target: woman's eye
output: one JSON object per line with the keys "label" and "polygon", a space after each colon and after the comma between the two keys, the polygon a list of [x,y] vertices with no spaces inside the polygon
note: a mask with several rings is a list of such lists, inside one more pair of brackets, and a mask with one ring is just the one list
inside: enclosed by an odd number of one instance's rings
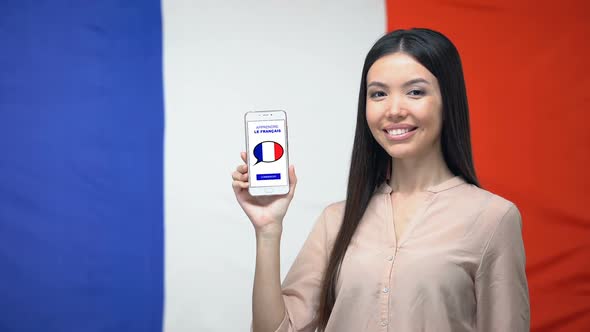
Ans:
{"label": "woman's eye", "polygon": [[382,91],[373,91],[375,92],[371,92],[369,96],[371,97],[369,98],[381,98],[386,96],[386,93]]}
{"label": "woman's eye", "polygon": [[407,93],[411,96],[420,96],[424,95],[424,91],[418,89],[414,89],[410,91]]}

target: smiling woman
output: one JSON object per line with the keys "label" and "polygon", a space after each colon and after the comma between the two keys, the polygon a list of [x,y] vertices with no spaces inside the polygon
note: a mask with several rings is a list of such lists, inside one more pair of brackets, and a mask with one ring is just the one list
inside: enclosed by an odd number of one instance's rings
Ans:
{"label": "smiling woman", "polygon": [[367,121],[372,134],[388,154],[399,161],[412,159],[442,156],[440,152],[440,135],[442,124],[442,99],[436,78],[423,66],[409,55],[399,52],[382,57],[373,64],[367,75]]}
{"label": "smiling woman", "polygon": [[467,100],[460,59],[456,47],[443,35],[428,28],[392,31],[378,40],[369,52],[364,63],[346,201],[332,204],[324,210],[281,286],[279,279],[279,252],[283,218],[293,196],[297,178],[292,167],[290,173],[292,188],[287,196],[257,200],[247,194],[244,176],[248,171],[244,164],[233,173],[234,189],[238,201],[251,220],[257,234],[257,253],[253,300],[253,325],[254,331],[363,331],[380,331],[384,328],[396,331],[529,331],[529,301],[520,213],[513,203],[479,187],[472,161]]}

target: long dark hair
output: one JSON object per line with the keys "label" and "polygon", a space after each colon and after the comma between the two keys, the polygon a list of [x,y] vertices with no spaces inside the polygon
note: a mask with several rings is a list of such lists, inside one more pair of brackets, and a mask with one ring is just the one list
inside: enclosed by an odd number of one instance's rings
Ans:
{"label": "long dark hair", "polygon": [[472,159],[467,98],[461,62],[458,51],[449,39],[440,33],[429,29],[414,28],[407,30],[398,30],[388,33],[378,40],[368,53],[364,63],[360,87],[356,129],[351,161],[343,221],[332,250],[322,283],[318,321],[318,329],[323,332],[326,327],[336,299],[336,292],[335,288],[341,264],[347,249],[372,196],[379,185],[385,181],[388,174],[391,158],[373,137],[366,120],[367,74],[373,63],[383,56],[398,52],[402,52],[411,56],[430,71],[438,80],[441,92],[443,109],[442,116],[441,146],[444,159],[452,174],[461,176],[466,182],[479,186]]}

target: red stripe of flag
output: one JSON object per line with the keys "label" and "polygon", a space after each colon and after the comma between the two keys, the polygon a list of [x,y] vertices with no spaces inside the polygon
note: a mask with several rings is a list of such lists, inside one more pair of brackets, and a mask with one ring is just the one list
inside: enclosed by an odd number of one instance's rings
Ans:
{"label": "red stripe of flag", "polygon": [[275,157],[274,160],[277,160],[281,158],[283,153],[283,149],[281,145],[275,142],[274,145],[274,153]]}
{"label": "red stripe of flag", "polygon": [[590,33],[588,18],[590,3],[582,0],[568,0],[560,3],[532,0],[481,0],[459,1],[427,0],[420,3],[420,11],[411,1],[387,0],[388,30],[418,26],[440,30],[455,43],[460,52],[464,67],[469,100],[474,157],[478,176],[484,187],[516,203],[522,214],[531,307],[531,330],[535,332],[564,331],[590,331],[590,309],[588,305],[588,256],[590,220],[588,212],[590,177],[587,168],[590,163],[589,98],[590,82],[587,78],[590,48],[585,41]]}

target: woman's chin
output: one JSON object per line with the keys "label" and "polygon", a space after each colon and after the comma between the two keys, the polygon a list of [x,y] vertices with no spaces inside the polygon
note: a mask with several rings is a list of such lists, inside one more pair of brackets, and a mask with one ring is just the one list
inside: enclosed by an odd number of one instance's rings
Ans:
{"label": "woman's chin", "polygon": [[397,147],[393,149],[390,149],[386,150],[388,154],[388,155],[394,159],[401,159],[399,160],[415,158],[416,154],[413,149],[401,148]]}

